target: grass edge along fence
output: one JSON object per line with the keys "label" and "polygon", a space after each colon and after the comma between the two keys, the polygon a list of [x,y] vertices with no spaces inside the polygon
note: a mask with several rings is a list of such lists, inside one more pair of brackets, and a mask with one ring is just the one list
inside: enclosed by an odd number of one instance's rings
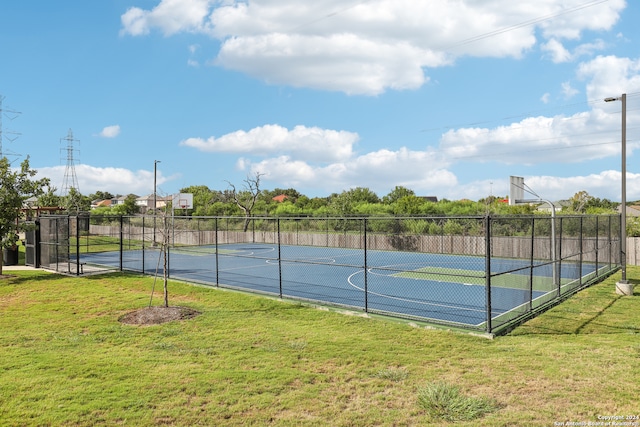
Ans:
{"label": "grass edge along fence", "polygon": [[247,222],[245,217],[47,216],[40,218],[42,267],[66,273],[77,274],[112,269],[162,275],[164,264],[160,248],[167,243],[167,272],[170,277],[200,284],[225,287],[330,305],[491,334],[501,333],[583,288],[603,279],[620,267],[620,216],[527,216],[427,217],[357,217],[325,218],[253,217]]}

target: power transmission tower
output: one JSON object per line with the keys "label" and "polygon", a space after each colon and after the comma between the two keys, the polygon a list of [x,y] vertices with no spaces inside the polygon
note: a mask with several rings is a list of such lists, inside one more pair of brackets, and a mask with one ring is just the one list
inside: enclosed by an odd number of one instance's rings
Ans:
{"label": "power transmission tower", "polygon": [[73,143],[80,141],[73,138],[73,134],[70,128],[66,137],[61,139],[61,142],[66,140],[66,151],[67,155],[65,173],[63,183],[61,190],[60,196],[65,196],[69,195],[69,191],[72,187],[79,192],[79,188],[75,170],[74,159],[74,149]]}
{"label": "power transmission tower", "polygon": [[[21,134],[13,131],[3,132],[3,117],[7,117],[9,120],[13,120],[18,117],[22,113],[17,111],[9,109],[3,108],[3,100],[6,98],[0,94],[0,158],[7,156],[7,155],[18,156],[17,154],[11,152],[7,153],[3,150],[3,146],[4,138],[10,142],[14,142]],[[7,136],[7,134],[11,135],[13,136]]]}

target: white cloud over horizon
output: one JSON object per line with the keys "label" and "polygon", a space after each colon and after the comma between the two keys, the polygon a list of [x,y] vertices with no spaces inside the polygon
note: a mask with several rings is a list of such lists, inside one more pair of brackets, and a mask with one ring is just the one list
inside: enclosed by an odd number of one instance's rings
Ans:
{"label": "white cloud over horizon", "polygon": [[206,139],[198,138],[188,138],[179,144],[207,152],[251,153],[255,155],[267,155],[275,153],[290,153],[302,159],[318,161],[337,161],[350,158],[353,153],[353,147],[359,139],[358,134],[352,132],[323,129],[316,127],[297,126],[290,130],[278,125],[266,125],[246,131],[241,130],[224,135],[218,138],[210,137]]}
{"label": "white cloud over horizon", "polygon": [[[153,189],[154,174],[153,170],[149,171],[143,170],[132,171],[125,168],[109,167],[97,167],[84,164],[79,164],[74,166],[76,175],[78,180],[79,191],[84,195],[88,195],[97,191],[107,191],[113,194],[122,194],[124,188],[126,192],[142,196],[152,193]],[[57,166],[53,167],[47,167],[35,168],[37,171],[37,178],[49,178],[51,182],[51,186],[56,188],[58,193],[62,190],[61,186],[64,181],[66,166]],[[157,172],[157,184],[160,188],[164,183],[177,177],[165,177],[161,172]]]}

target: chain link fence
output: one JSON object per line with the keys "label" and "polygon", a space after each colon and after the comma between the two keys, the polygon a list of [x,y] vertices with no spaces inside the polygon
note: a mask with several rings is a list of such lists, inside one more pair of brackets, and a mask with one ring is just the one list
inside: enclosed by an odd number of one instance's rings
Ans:
{"label": "chain link fence", "polygon": [[305,217],[222,217],[124,216],[93,216],[49,216],[40,218],[42,267],[77,275],[110,270],[122,270],[161,275],[207,285],[227,287],[416,320],[490,333],[505,330],[572,293],[609,275],[620,267],[620,216],[537,216],[329,218]]}

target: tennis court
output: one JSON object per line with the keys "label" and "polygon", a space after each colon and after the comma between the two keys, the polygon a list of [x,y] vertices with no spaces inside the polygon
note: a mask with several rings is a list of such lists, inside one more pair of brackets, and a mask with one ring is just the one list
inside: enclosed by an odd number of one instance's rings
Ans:
{"label": "tennis court", "polygon": [[168,249],[166,267],[169,277],[210,286],[227,287],[344,308],[490,333],[500,332],[559,301],[564,297],[602,279],[619,268],[619,218],[593,216],[565,217],[554,220],[544,216],[485,217],[351,218],[254,218],[249,224],[236,217],[188,217],[177,219],[164,231],[154,228],[155,217],[52,217],[40,218],[42,240],[38,246],[42,265],[51,269],[77,275],[113,269],[163,275],[164,261],[161,256],[159,238]]}
{"label": "tennis court", "polygon": [[[536,268],[536,279],[531,282],[531,270],[526,262],[521,260],[501,260],[498,264],[502,277],[488,294],[484,270],[486,260],[482,257],[388,251],[367,251],[366,268],[362,250],[244,243],[215,246],[173,248],[169,253],[169,274],[172,278],[217,286],[231,287],[269,294],[361,309],[375,313],[400,315],[404,317],[427,319],[482,328],[487,320],[487,306],[491,306],[491,317],[495,318],[528,305],[547,294],[554,292],[551,265],[541,265]],[[123,255],[123,268],[147,273],[162,272],[161,251],[147,249],[143,250],[125,251]],[[83,262],[95,265],[117,267],[120,261],[119,251],[82,255]],[[576,270],[567,264],[561,281],[565,283],[576,278]],[[593,273],[595,266],[583,266],[583,274]]]}

